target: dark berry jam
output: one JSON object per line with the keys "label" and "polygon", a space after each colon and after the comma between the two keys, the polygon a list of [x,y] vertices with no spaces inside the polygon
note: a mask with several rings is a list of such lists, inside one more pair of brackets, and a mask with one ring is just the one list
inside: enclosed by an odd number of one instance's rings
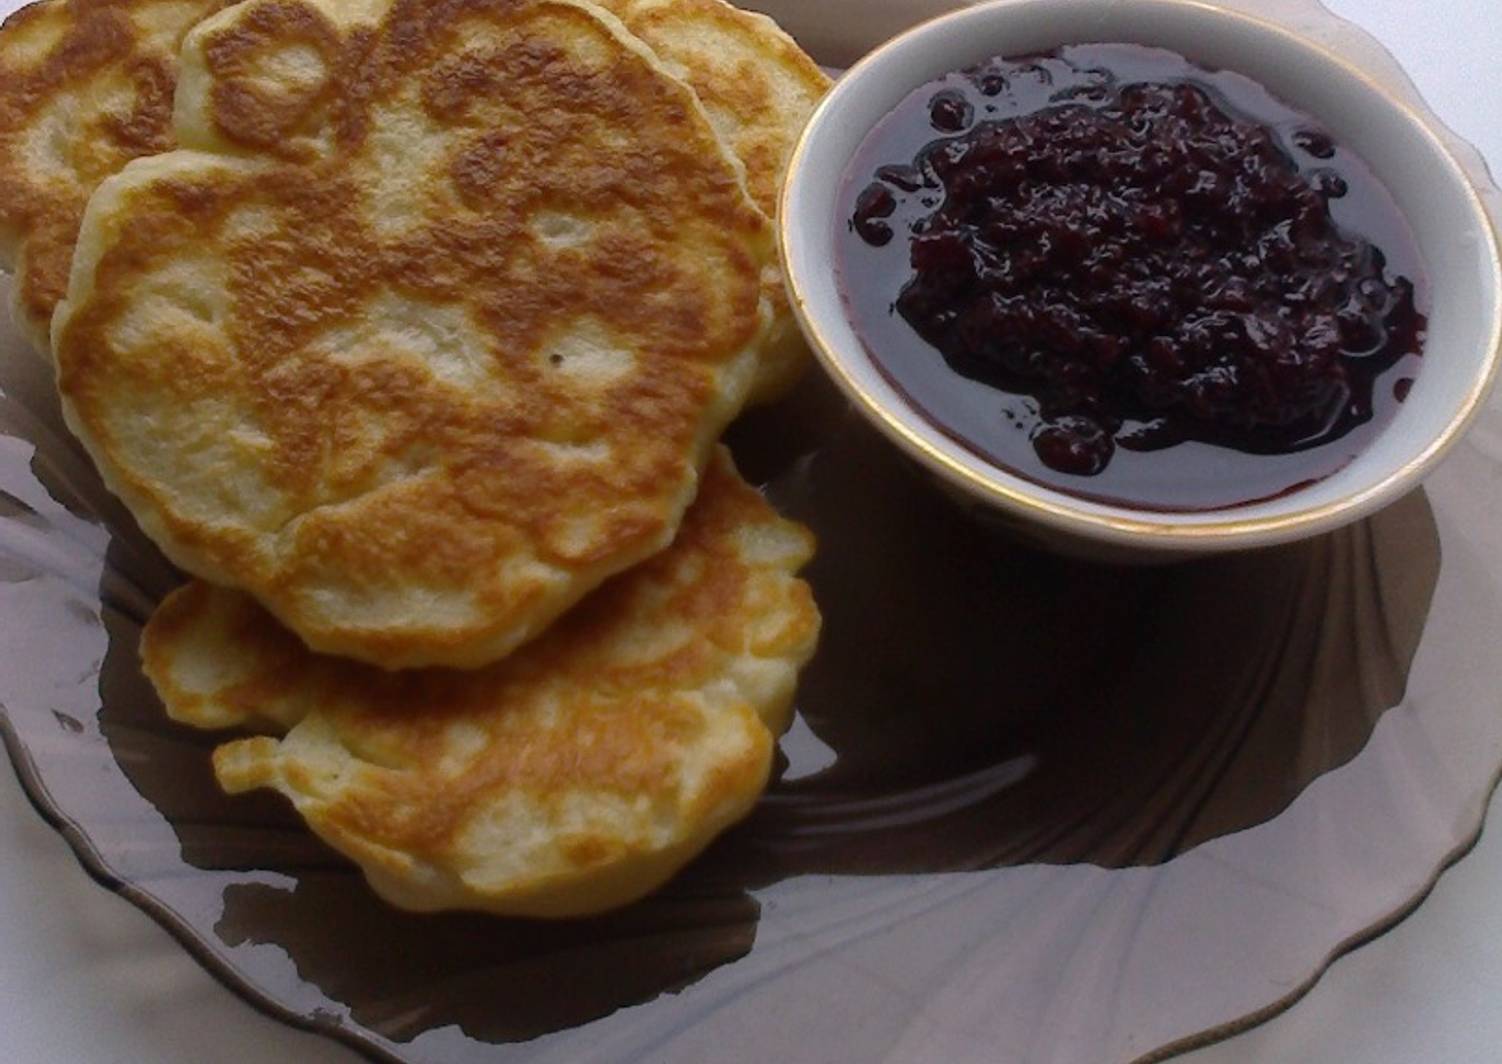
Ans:
{"label": "dark berry jam", "polygon": [[850,313],[881,370],[936,424],[988,459],[1029,478],[1083,496],[1154,509],[1217,509],[1279,495],[1329,475],[1348,463],[1391,418],[1417,372],[1425,327],[1422,270],[1414,239],[1394,202],[1365,164],[1303,116],[1242,75],[1204,70],[1173,53],[1129,45],[1083,45],[1040,56],[992,61],[925,85],[876,126],[855,156],[843,193],[839,270]]}

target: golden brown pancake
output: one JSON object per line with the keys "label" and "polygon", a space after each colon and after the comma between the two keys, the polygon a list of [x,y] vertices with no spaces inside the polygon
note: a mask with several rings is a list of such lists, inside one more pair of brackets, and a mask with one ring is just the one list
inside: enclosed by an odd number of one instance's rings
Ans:
{"label": "golden brown pancake", "polygon": [[[133,158],[173,148],[172,101],[180,39],[199,19],[225,6],[228,0],[43,0],[14,14],[0,33],[0,265],[21,272],[16,316],[40,351],[51,351],[47,341],[52,312],[64,292],[82,208],[97,184]],[[772,20],[718,0],[600,0],[663,59],[670,70],[694,88],[722,139],[746,167],[751,196],[769,217],[775,214],[781,176],[795,139],[829,81],[819,68]],[[808,361],[808,351],[790,315],[780,270],[770,270],[766,285],[776,313],[753,391],[753,402],[774,398],[790,385]],[[250,92],[240,92],[255,122],[263,112]],[[203,140],[215,141],[212,125],[197,131]],[[202,109],[184,115],[189,123],[204,119]]]}
{"label": "golden brown pancake", "polygon": [[629,902],[660,884],[751,808],[767,781],[775,737],[787,727],[797,671],[814,650],[819,618],[806,584],[792,576],[813,551],[807,530],[779,518],[738,476],[722,451],[671,548],[595,592],[536,641],[497,665],[474,671],[429,670],[395,674],[311,652],[245,595],[194,582],[165,600],[144,630],[144,665],[173,718],[207,729],[258,723],[278,734],[226,743],[214,755],[215,774],[231,793],[267,786],[284,793],[317,834],[361,865],[374,888],[394,904],[413,909],[470,908],[526,916],[578,916]]}
{"label": "golden brown pancake", "polygon": [[[672,72],[694,88],[724,141],[745,165],[752,197],[769,217],[775,217],[783,173],[798,138],[810,114],[829,87],[830,79],[771,18],[739,9],[723,0],[597,0],[654,50]],[[811,357],[792,315],[780,268],[769,272],[766,289],[775,309],[774,325],[763,352],[754,401],[773,399],[789,388]]]}
{"label": "golden brown pancake", "polygon": [[225,0],[44,0],[13,13],[0,28],[0,268],[17,272],[14,317],[39,351],[48,351],[48,331],[55,306],[64,294],[78,226],[88,199],[99,182],[133,159],[173,148],[172,117],[177,50],[187,29],[225,4]]}
{"label": "golden brown pancake", "polygon": [[829,88],[830,79],[770,17],[738,8],[722,0],[594,0],[620,18],[628,29],[654,50],[672,72],[694,88],[720,135],[745,165],[752,197],[768,216],[775,214],[783,172],[793,147],[812,110]]}
{"label": "golden brown pancake", "polygon": [[84,218],[68,294],[52,330],[65,415],[110,485],[174,562],[203,579],[248,591],[313,648],[386,666],[482,666],[534,636],[595,585],[667,546],[714,441],[749,395],[768,318],[761,279],[773,256],[770,230],[694,94],[612,18],[569,0],[406,0],[365,4],[251,0],[201,23],[185,41],[178,108],[181,150],[136,162],[100,186]]}

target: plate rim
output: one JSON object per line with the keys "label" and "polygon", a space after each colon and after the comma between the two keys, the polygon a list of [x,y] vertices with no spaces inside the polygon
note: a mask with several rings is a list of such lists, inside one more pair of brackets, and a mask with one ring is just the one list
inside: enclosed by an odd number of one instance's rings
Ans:
{"label": "plate rim", "polygon": [[11,720],[12,710],[0,702],[0,740],[23,793],[36,814],[64,840],[76,862],[96,885],[128,902],[166,932],[211,977],[240,1000],[268,1018],[346,1046],[377,1064],[411,1064],[410,1058],[392,1053],[372,1032],[346,1024],[341,1018],[329,1018],[297,1011],[254,984],[237,967],[218,955],[186,917],[115,869],[97,847],[89,833],[56,802],[46,784],[30,750]]}
{"label": "plate rim", "polygon": [[[413,1058],[391,1050],[375,1032],[323,1014],[299,1012],[265,992],[214,951],[187,918],[113,868],[82,827],[62,810],[50,793],[27,746],[11,720],[11,709],[0,703],[0,741],[25,796],[38,815],[65,840],[79,865],[97,885],[130,903],[170,935],[201,968],[235,996],[270,1019],[340,1044],[379,1064],[413,1064]],[[1396,928],[1426,901],[1445,874],[1476,848],[1483,835],[1492,803],[1502,785],[1502,767],[1500,763],[1479,796],[1474,825],[1468,826],[1460,841],[1442,856],[1431,873],[1400,906],[1330,948],[1307,977],[1283,995],[1251,1013],[1169,1043],[1123,1062],[1127,1064],[1155,1064],[1221,1042],[1257,1027],[1286,1012],[1313,990],[1338,960]]]}

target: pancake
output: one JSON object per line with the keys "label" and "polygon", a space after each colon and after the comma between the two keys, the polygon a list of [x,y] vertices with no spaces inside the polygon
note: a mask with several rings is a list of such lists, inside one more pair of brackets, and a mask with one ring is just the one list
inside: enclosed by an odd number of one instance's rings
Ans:
{"label": "pancake", "polygon": [[[693,87],[723,140],[745,165],[751,196],[769,217],[776,216],[783,172],[809,115],[830,86],[830,79],[771,18],[739,9],[723,0],[595,0],[620,17],[630,31],[650,46],[673,73]],[[766,289],[775,309],[774,327],[765,345],[753,402],[775,399],[789,388],[810,360],[810,353],[792,315],[780,268],[769,272]]]}
{"label": "pancake", "polygon": [[693,93],[606,13],[568,0],[460,0],[317,4],[252,0],[202,22],[185,41],[178,101],[180,150],[135,162],[102,184],[86,210],[70,284],[52,329],[64,414],[111,486],[174,563],[205,580],[248,591],[312,648],[391,667],[482,666],[533,637],[590,589],[669,544],[714,440],[748,398],[769,319],[761,278],[775,257],[769,226]]}
{"label": "pancake", "polygon": [[85,204],[99,182],[135,158],[172,149],[172,114],[177,52],[185,32],[204,17],[224,6],[224,0],[45,0],[14,12],[0,28],[0,267],[16,273],[14,317],[38,351],[48,351],[48,331],[55,306],[65,292],[75,239]]}
{"label": "pancake", "polygon": [[671,548],[590,595],[537,641],[483,671],[430,670],[393,674],[353,662],[311,654],[247,596],[195,581],[164,600],[143,633],[142,660],[171,717],[202,728],[260,725],[280,735],[240,739],[219,747],[213,758],[217,778],[230,793],[269,786],[285,794],[317,834],[362,867],[375,891],[397,906],[418,910],[463,908],[526,916],[579,916],[626,903],[657,887],[752,807],[768,779],[776,735],[788,726],[797,671],[813,652],[819,621],[807,584],[792,575],[813,552],[810,533],[781,518],[739,478],[722,451]]}
{"label": "pancake", "polygon": [[[50,353],[48,333],[54,307],[64,293],[78,226],[87,199],[100,182],[134,158],[169,150],[176,142],[171,120],[179,41],[197,21],[226,5],[227,0],[95,0],[44,0],[14,14],[0,33],[0,266],[20,272],[15,315],[38,350]],[[773,20],[718,0],[599,0],[697,92],[721,138],[746,167],[750,194],[766,215],[775,216],[782,172],[801,128],[830,80]],[[787,305],[780,268],[765,279],[776,317],[765,345],[751,401],[760,403],[784,393],[808,362],[809,353]],[[210,124],[197,127],[195,143],[224,147]],[[42,153],[26,149],[27,142],[46,136],[53,147]],[[183,118],[202,124],[205,108],[191,108]],[[189,100],[206,98],[195,90]]]}
{"label": "pancake", "polygon": [[812,110],[829,88],[830,79],[770,17],[737,8],[723,0],[594,0],[615,15],[662,59],[669,70],[694,88],[721,137],[746,167],[750,194],[766,214],[774,216],[787,160]]}

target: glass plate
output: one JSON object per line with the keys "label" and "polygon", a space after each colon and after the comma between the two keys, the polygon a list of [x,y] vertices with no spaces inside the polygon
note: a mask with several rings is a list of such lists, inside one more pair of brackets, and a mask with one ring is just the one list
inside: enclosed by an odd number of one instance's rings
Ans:
{"label": "glass plate", "polygon": [[[0,346],[0,727],[26,791],[95,877],[154,916],[213,974],[267,1012],[392,1061],[831,1060],[1085,1062],[1153,1060],[1245,1027],[1293,1002],[1336,955],[1399,920],[1475,837],[1502,764],[1502,657],[1493,649],[1502,609],[1502,408],[1495,403],[1425,488],[1368,521],[1310,543],[1170,568],[1116,569],[1061,561],[994,539],[933,491],[812,375],[789,402],[745,418],[731,436],[745,472],[822,538],[810,575],[826,617],[825,640],[805,679],[777,781],[755,813],[656,897],[604,918],[564,924],[401,914],[377,902],[354,870],[310,836],[275,796],[223,797],[212,780],[207,755],[220,738],[170,725],[136,667],[137,632],[155,602],[180,579],[106,492],[59,420],[48,369],[6,328]],[[907,0],[766,5],[827,64],[845,64],[883,37],[947,5]],[[1305,29],[1411,97],[1414,91],[1379,45],[1309,2],[1245,3]],[[1479,177],[1480,159],[1456,146]]]}

